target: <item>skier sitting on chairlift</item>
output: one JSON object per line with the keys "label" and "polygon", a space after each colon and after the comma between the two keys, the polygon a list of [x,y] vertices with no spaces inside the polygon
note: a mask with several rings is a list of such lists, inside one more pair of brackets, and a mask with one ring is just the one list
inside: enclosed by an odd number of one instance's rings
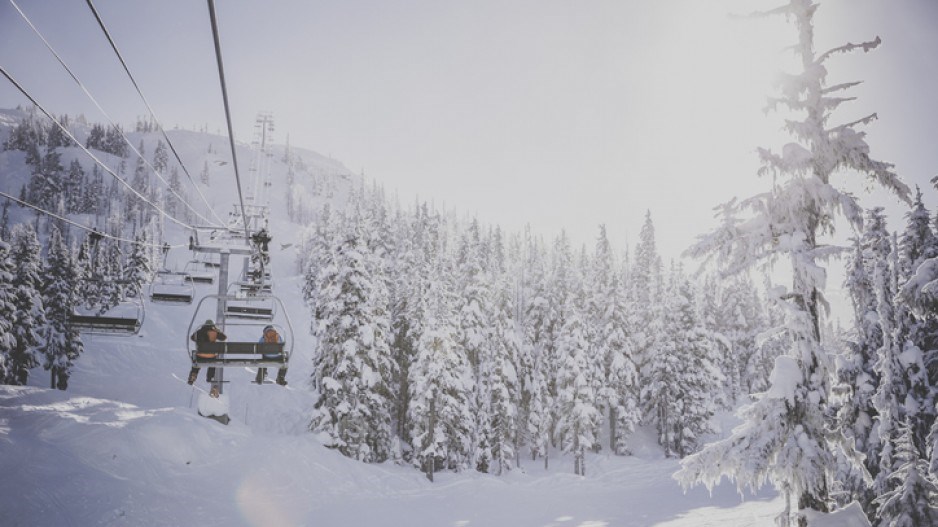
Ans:
{"label": "skier sitting on chairlift", "polygon": [[[259,343],[284,343],[283,339],[279,334],[274,326],[269,325],[264,328],[262,337],[260,338]],[[278,374],[276,379],[276,383],[282,386],[288,385],[285,379],[287,368],[283,367],[278,369]],[[259,367],[255,380],[256,384],[262,384],[266,377],[267,371],[267,367]],[[283,357],[279,352],[275,354],[263,354],[263,359],[279,360]]]}
{"label": "skier sitting on chairlift", "polygon": [[[209,319],[195,332],[189,338],[196,343],[209,343],[227,340],[227,336],[216,327],[213,321]],[[200,368],[197,366],[193,366],[190,371],[187,383],[192,385],[197,379]],[[216,370],[214,367],[209,367],[206,376],[206,381],[210,383],[214,381]],[[200,358],[215,358],[217,354],[211,353],[199,353],[197,350],[196,355]],[[218,396],[217,388],[213,386],[211,395],[214,397]]]}

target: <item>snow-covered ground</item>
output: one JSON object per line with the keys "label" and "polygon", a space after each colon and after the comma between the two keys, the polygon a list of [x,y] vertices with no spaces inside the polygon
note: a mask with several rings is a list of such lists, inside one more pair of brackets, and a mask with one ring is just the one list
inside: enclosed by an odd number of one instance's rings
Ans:
{"label": "snow-covered ground", "polygon": [[[540,462],[524,462],[524,469],[501,477],[473,473],[439,474],[433,484],[412,468],[387,464],[379,466],[359,464],[321,446],[311,434],[302,432],[301,416],[275,427],[272,417],[287,421],[288,408],[302,416],[304,396],[274,386],[232,385],[230,391],[243,401],[244,411],[234,410],[228,427],[201,417],[187,403],[193,390],[170,375],[137,388],[137,404],[81,393],[77,388],[66,392],[29,387],[3,387],[0,391],[0,464],[5,475],[0,482],[0,525],[198,525],[253,526],[267,525],[510,526],[752,526],[769,525],[782,504],[765,496],[742,503],[730,486],[719,487],[711,498],[702,488],[684,494],[670,476],[678,462],[653,455],[623,458],[590,456],[588,477],[573,476],[569,459],[558,458],[547,472]],[[165,383],[164,403],[176,392],[175,404],[148,404],[146,392]]]}

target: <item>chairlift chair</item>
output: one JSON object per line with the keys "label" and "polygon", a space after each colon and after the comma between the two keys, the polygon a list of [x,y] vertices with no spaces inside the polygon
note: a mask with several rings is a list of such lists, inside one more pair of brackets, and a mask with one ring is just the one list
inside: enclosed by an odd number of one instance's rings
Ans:
{"label": "chairlift chair", "polygon": [[262,283],[257,283],[250,281],[240,281],[234,283],[238,285],[241,293],[248,296],[270,295],[272,292],[272,284],[268,282]]}
{"label": "chairlift chair", "polygon": [[[132,336],[138,334],[143,324],[145,317],[145,307],[141,297],[124,299],[116,306],[103,314],[73,313],[69,315],[69,322],[73,328],[77,329],[82,333],[121,336]],[[124,315],[131,312],[133,315]]]}
{"label": "chairlift chair", "polygon": [[197,256],[194,261],[200,262],[201,266],[206,269],[216,269],[220,268],[220,259],[217,254],[207,253],[202,253]]}
{"label": "chairlift chair", "polygon": [[203,261],[199,260],[191,260],[185,264],[183,272],[185,276],[184,280],[192,283],[205,284],[213,284],[215,277],[215,271],[209,267],[205,266]]}
{"label": "chairlift chair", "polygon": [[[272,295],[260,293],[258,294],[247,294],[242,291],[243,283],[236,282],[229,285],[225,310],[225,315],[226,319],[245,319],[267,321],[273,320],[276,313],[277,303]],[[231,292],[236,288],[237,292]]]}
{"label": "chairlift chair", "polygon": [[[193,367],[257,367],[286,368],[292,355],[294,338],[292,324],[280,299],[272,296],[263,298],[270,300],[279,306],[277,324],[267,320],[255,320],[226,323],[224,331],[229,335],[229,339],[225,341],[195,343],[188,337],[199,327],[197,322],[216,310],[203,310],[203,304],[210,299],[227,302],[247,299],[226,295],[215,295],[204,296],[197,305],[186,335],[186,347]],[[283,338],[283,342],[271,343],[258,341],[267,325],[273,326]],[[256,297],[247,301],[258,301]]]}
{"label": "chairlift chair", "polygon": [[268,295],[272,294],[272,281],[270,272],[266,270],[263,277],[257,277],[251,269],[241,274],[241,280],[236,283],[240,289],[241,293],[251,296]]}
{"label": "chairlift chair", "polygon": [[173,304],[191,304],[194,298],[194,286],[188,273],[163,270],[158,272],[150,286],[149,297],[151,302]]}

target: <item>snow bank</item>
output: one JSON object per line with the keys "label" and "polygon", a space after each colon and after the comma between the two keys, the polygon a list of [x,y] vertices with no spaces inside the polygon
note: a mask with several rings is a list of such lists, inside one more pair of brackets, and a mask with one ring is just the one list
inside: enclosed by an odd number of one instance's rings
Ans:
{"label": "snow bank", "polygon": [[808,521],[808,527],[871,527],[871,523],[867,518],[858,502],[855,501],[842,508],[829,513],[822,513],[811,510],[804,511]]}

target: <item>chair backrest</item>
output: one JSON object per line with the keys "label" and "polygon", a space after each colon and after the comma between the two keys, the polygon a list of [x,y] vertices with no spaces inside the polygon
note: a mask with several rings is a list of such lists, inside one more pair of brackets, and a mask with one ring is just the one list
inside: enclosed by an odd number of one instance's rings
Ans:
{"label": "chair backrest", "polygon": [[283,354],[285,344],[282,342],[264,342],[260,343],[244,342],[199,342],[197,345],[197,352],[207,354],[238,354],[261,355],[272,355]]}

